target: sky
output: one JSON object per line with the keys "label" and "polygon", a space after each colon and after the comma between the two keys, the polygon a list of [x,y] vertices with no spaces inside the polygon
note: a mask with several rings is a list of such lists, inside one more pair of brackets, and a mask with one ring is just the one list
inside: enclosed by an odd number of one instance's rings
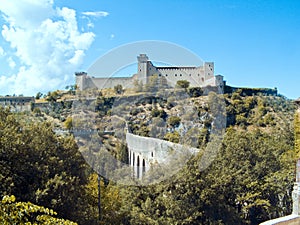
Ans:
{"label": "sky", "polygon": [[272,88],[277,87],[279,93],[291,99],[300,97],[299,87],[300,83],[299,68],[300,62],[300,1],[294,0],[188,0],[150,0],[144,1],[130,0],[124,1],[118,0],[91,0],[85,1],[63,0],[0,0],[0,95],[15,94],[34,95],[38,92],[46,93],[75,83],[74,73],[78,71],[85,71],[100,57],[119,46],[140,41],[151,40],[170,42],[188,49],[205,61],[214,62],[215,66],[215,73],[223,75],[228,85],[244,87],[265,87]]}

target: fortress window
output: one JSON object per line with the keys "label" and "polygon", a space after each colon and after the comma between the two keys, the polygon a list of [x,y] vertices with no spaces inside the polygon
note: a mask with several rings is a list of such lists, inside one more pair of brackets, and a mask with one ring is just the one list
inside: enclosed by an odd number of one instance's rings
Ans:
{"label": "fortress window", "polygon": [[174,75],[177,76],[177,74]]}
{"label": "fortress window", "polygon": [[158,75],[161,76],[161,74]]}
{"label": "fortress window", "polygon": [[168,74],[164,75],[167,76],[168,76]]}
{"label": "fortress window", "polygon": [[210,75],[210,73],[207,74]]}
{"label": "fortress window", "polygon": [[182,76],[182,74],[179,75]]}
{"label": "fortress window", "polygon": [[191,74],[188,75],[191,76]]}
{"label": "fortress window", "polygon": [[200,76],[200,74],[197,75]]}
{"label": "fortress window", "polygon": [[202,82],[204,82],[204,78],[203,77],[201,78]]}

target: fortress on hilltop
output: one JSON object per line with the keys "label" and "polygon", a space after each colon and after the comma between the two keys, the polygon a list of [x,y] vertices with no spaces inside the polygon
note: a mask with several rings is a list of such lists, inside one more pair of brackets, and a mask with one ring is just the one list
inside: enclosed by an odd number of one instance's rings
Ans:
{"label": "fortress on hilltop", "polygon": [[163,83],[170,87],[175,87],[177,81],[181,80],[185,80],[189,81],[191,87],[208,87],[206,86],[217,87],[223,94],[225,83],[222,75],[214,75],[214,62],[206,62],[200,66],[156,66],[151,62],[146,54],[140,54],[137,58],[138,64],[137,73],[130,77],[117,77],[97,78],[88,76],[88,74],[84,72],[76,72],[76,84],[79,90],[85,90],[94,88],[101,89],[108,88],[112,88],[117,85],[121,84],[125,88],[130,88],[134,87],[134,81],[142,82],[144,85],[148,83],[151,76],[158,76],[159,80]]}

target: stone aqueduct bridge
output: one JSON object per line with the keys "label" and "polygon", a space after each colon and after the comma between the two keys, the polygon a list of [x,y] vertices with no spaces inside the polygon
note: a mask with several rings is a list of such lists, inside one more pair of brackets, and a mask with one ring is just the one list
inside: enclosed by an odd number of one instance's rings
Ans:
{"label": "stone aqueduct bridge", "polygon": [[132,134],[127,132],[126,136],[126,140],[128,148],[129,158],[129,163],[133,169],[135,178],[142,178],[145,173],[150,169],[151,164],[156,164],[167,163],[170,158],[170,152],[176,151],[175,152],[187,150],[192,154],[196,154],[200,149],[185,146],[167,141],[155,138],[144,137]]}

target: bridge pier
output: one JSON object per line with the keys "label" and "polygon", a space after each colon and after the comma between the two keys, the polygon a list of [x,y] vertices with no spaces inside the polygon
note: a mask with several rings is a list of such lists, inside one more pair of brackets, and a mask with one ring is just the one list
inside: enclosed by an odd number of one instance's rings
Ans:
{"label": "bridge pier", "polygon": [[129,164],[133,169],[133,177],[140,179],[144,176],[145,173],[149,170],[149,166],[147,162],[143,156],[139,153],[135,152],[134,151],[129,149]]}

